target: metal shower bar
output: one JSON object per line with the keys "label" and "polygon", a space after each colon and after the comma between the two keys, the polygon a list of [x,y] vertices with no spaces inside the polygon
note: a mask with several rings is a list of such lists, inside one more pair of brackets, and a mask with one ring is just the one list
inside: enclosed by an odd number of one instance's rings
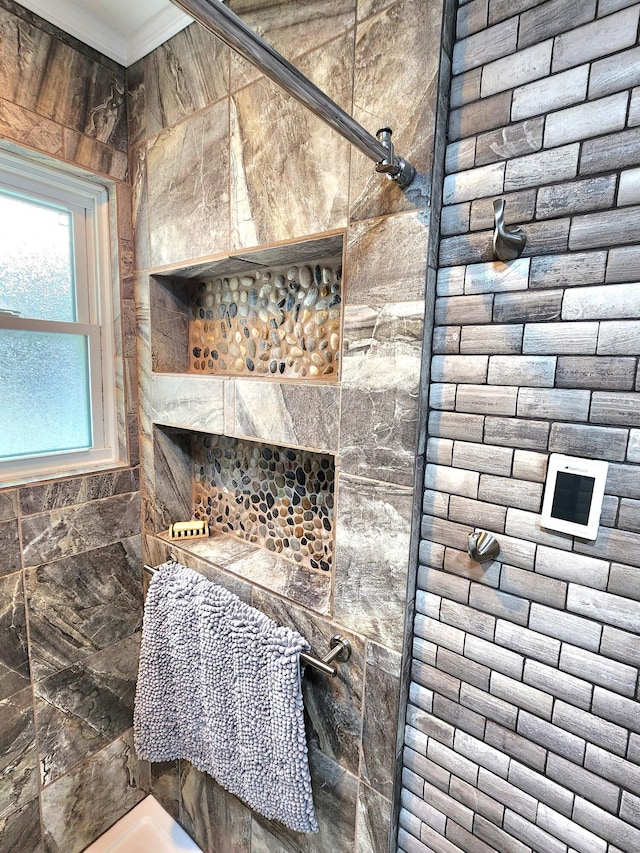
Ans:
{"label": "metal shower bar", "polygon": [[415,176],[415,168],[401,157],[395,155],[389,127],[381,128],[374,137],[297,69],[254,32],[233,12],[219,0],[172,0],[173,3],[246,59],[335,130],[368,157],[376,162],[376,170],[386,175],[404,188],[408,186]]}

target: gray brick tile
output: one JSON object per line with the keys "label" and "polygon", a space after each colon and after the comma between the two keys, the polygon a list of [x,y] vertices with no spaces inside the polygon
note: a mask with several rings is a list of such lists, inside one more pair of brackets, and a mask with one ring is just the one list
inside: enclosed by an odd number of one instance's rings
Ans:
{"label": "gray brick tile", "polygon": [[489,10],[489,23],[495,23],[518,14],[523,11],[539,4],[540,0],[491,0]]}
{"label": "gray brick tile", "polygon": [[[422,794],[424,780],[416,773],[405,765],[402,772],[402,784],[404,788],[420,795]],[[410,751],[405,749],[405,755]]]}
{"label": "gray brick tile", "polygon": [[510,566],[505,565],[502,570],[500,580],[500,589],[506,592],[544,604],[554,607],[563,607],[566,599],[566,584],[561,581]]}
{"label": "gray brick tile", "polygon": [[514,810],[519,814],[534,821],[537,810],[537,800],[519,788],[484,768],[480,768],[478,779],[478,788],[487,794],[494,800]]}
{"label": "gray brick tile", "polygon": [[451,411],[455,409],[455,400],[457,388],[456,384],[450,384],[432,383],[429,389],[429,404],[432,409]]}
{"label": "gray brick tile", "polygon": [[429,848],[407,832],[402,826],[399,831],[398,840],[399,848],[405,853],[433,853],[433,850]]}
{"label": "gray brick tile", "polygon": [[607,428],[599,428],[574,424],[552,424],[549,445],[549,451],[554,452],[585,456],[607,460],[617,460],[621,461],[625,458],[628,434],[626,430]]}
{"label": "gray brick tile", "polygon": [[414,628],[415,632],[418,636],[459,653],[463,653],[465,638],[466,636],[464,632],[451,626],[446,625],[439,621],[425,616],[421,614],[417,614],[415,618]]}
{"label": "gray brick tile", "polygon": [[640,203],[640,169],[635,168],[623,171],[620,176],[617,202],[619,206]]}
{"label": "gray brick tile", "polygon": [[427,443],[427,461],[438,464],[447,465],[452,465],[452,457],[454,442],[449,439],[442,439],[431,437]]}
{"label": "gray brick tile", "polygon": [[506,508],[481,501],[472,500],[456,496],[452,496],[449,509],[449,519],[465,524],[473,528],[478,524],[478,518],[482,519],[483,526],[497,532],[504,532]]}
{"label": "gray brick tile", "polygon": [[437,650],[437,647],[433,644],[423,640],[418,637],[414,637],[412,651],[413,657],[417,662],[426,664],[430,666],[435,666]]}
{"label": "gray brick tile", "polygon": [[[529,625],[531,629],[595,652],[599,649],[601,634],[601,625],[597,622],[593,622],[570,613],[566,613],[534,603],[531,607]],[[572,600],[572,590],[576,586],[570,583],[568,591],[568,606],[571,610],[575,604]],[[579,611],[583,613],[585,609],[593,616],[593,610],[585,608]],[[574,592],[573,599],[577,598]]]}
{"label": "gray brick tile", "polygon": [[429,434],[452,439],[459,439],[482,440],[485,419],[481,416],[447,412],[432,412],[429,417]]}
{"label": "gray brick tile", "polygon": [[431,739],[428,746],[428,757],[453,774],[463,779],[473,786],[477,783],[479,769],[479,765],[473,761],[466,758],[458,751],[454,751],[453,746],[453,738],[448,746],[436,740]]}
{"label": "gray brick tile", "polygon": [[632,429],[630,432],[628,449],[627,454],[627,460],[630,462],[640,462],[640,430]]}
{"label": "gray brick tile", "polygon": [[524,844],[491,822],[479,815],[477,815],[474,821],[474,831],[476,835],[483,839],[490,845],[492,850],[499,850],[505,853],[532,853],[531,847]]}
{"label": "gray brick tile", "polygon": [[569,217],[528,223],[526,228],[527,238],[527,243],[523,251],[524,256],[551,255],[567,252],[569,244],[569,233],[571,221]]}
{"label": "gray brick tile", "polygon": [[460,695],[461,704],[476,711],[485,717],[507,728],[515,730],[518,711],[517,707],[476,687],[462,683]]}
{"label": "gray brick tile", "polygon": [[[608,255],[605,250],[597,252],[586,252],[555,256],[537,257],[531,259],[530,278],[530,288],[569,287],[603,282]],[[640,278],[640,257],[638,263],[638,274]],[[611,251],[608,258],[611,265]],[[621,249],[612,251],[625,251]]]}
{"label": "gray brick tile", "polygon": [[450,298],[437,298],[435,308],[435,322],[439,325],[452,325],[470,323],[491,323],[494,296],[488,293],[483,295],[461,296]]}
{"label": "gray brick tile", "polygon": [[561,783],[576,793],[582,795],[587,795],[590,801],[613,813],[617,812],[620,793],[619,788],[587,770],[559,756],[550,754],[547,766],[547,772],[550,778]]}
{"label": "gray brick tile", "polygon": [[534,660],[527,660],[524,667],[524,677],[525,683],[544,691],[560,699],[564,699],[585,710],[590,707],[594,688],[586,681],[572,676]]}
{"label": "gray brick tile", "polygon": [[562,842],[554,838],[543,830],[523,818],[509,809],[507,809],[504,821],[504,827],[506,831],[516,836],[531,845],[534,850],[543,850],[547,853],[566,853],[566,845]]}
{"label": "gray brick tile", "polygon": [[[640,239],[640,207],[630,207],[603,213],[590,214],[576,217],[572,220],[569,242],[570,249],[580,249],[636,242]],[[612,288],[624,288],[628,285],[607,285]],[[575,293],[567,290],[567,295]],[[609,314],[605,314],[605,319],[609,318]],[[616,291],[612,291],[612,298]]]}
{"label": "gray brick tile", "polygon": [[[452,111],[449,116],[448,139],[452,142],[509,124],[510,118],[512,96],[510,90],[486,99],[466,104]],[[528,117],[529,113],[522,118]]]}
{"label": "gray brick tile", "polygon": [[434,353],[439,354],[454,354],[459,352],[461,332],[460,327],[456,326],[443,326],[441,327],[436,327],[433,332],[432,347]]}
{"label": "gray brick tile", "polygon": [[[585,141],[582,146],[582,152],[580,162],[580,175],[602,172],[610,172],[640,162],[640,127]],[[613,239],[610,244],[622,242],[635,242],[634,240],[624,241]],[[590,248],[595,248],[598,244],[594,244]]]}
{"label": "gray brick tile", "polygon": [[589,65],[584,65],[577,68],[557,74],[547,78],[524,85],[515,89],[513,93],[513,103],[511,111],[512,122],[522,120],[583,101],[586,97],[589,72]]}
{"label": "gray brick tile", "polygon": [[575,539],[574,550],[580,553],[598,557],[617,562],[624,562],[640,568],[640,535],[633,532],[604,528],[601,527],[598,535],[598,539],[590,543]]}
{"label": "gray brick tile", "polygon": [[516,324],[497,326],[493,325],[485,326],[468,325],[461,328],[460,343],[460,353],[489,353],[493,354],[502,353],[518,353],[522,351],[523,325]]}
{"label": "gray brick tile", "polygon": [[[637,512],[637,507],[634,501],[640,500],[640,479],[637,466],[612,463],[609,467],[605,489],[607,493],[625,499],[634,499],[621,501],[620,508],[620,516],[624,515],[623,511],[630,513],[628,520],[632,520],[633,514]],[[629,528],[626,524],[619,524],[619,527],[637,530],[637,526]]]}
{"label": "gray brick tile", "polygon": [[518,45],[520,47],[535,43],[541,40],[572,29],[595,18],[596,10],[596,0],[585,0],[578,5],[569,5],[563,0],[549,0],[549,1],[521,14]]}
{"label": "gray brick tile", "polygon": [[497,355],[490,358],[487,380],[489,384],[543,387],[553,387],[555,378],[556,358],[551,356],[511,356]]}
{"label": "gray brick tile", "polygon": [[458,386],[456,398],[456,411],[479,414],[496,415],[515,415],[518,389],[514,387],[504,386],[481,386],[464,384]]}
{"label": "gray brick tile", "polygon": [[436,808],[431,803],[405,790],[402,794],[401,803],[404,811],[411,815],[415,820],[433,828],[438,832],[445,833],[446,817]]}
{"label": "gray brick tile", "polygon": [[[614,563],[611,567],[607,591],[611,593],[640,601],[640,578],[637,570],[627,565]],[[640,638],[637,645],[640,651]],[[634,502],[636,509],[638,508],[638,503]]]}
{"label": "gray brick tile", "polygon": [[549,432],[549,423],[542,421],[535,421],[513,418],[487,417],[485,425],[485,438],[487,442],[494,444],[533,450],[546,450]]}
{"label": "gray brick tile", "polygon": [[468,295],[483,293],[526,290],[528,285],[528,278],[530,262],[530,258],[519,258],[507,264],[497,263],[467,265],[464,283],[464,292]]}
{"label": "gray brick tile", "polygon": [[513,476],[520,479],[536,482],[544,482],[547,468],[547,455],[530,451],[519,450],[515,450],[513,464]]}
{"label": "gray brick tile", "polygon": [[468,139],[463,139],[457,142],[452,143],[447,146],[445,154],[445,174],[466,170],[472,168],[475,163],[476,137]]}
{"label": "gray brick tile", "polygon": [[[540,802],[540,806],[545,805],[552,808],[555,812],[567,816],[571,814],[574,797],[571,792],[544,776],[513,760],[509,770],[509,781],[518,789],[526,792]],[[535,819],[538,809],[535,814],[530,817],[526,814],[523,816]]]}
{"label": "gray brick tile", "polygon": [[478,494],[479,473],[443,466],[427,464],[425,475],[425,487],[475,498]]}
{"label": "gray brick tile", "polygon": [[465,639],[464,655],[472,660],[485,664],[498,673],[502,673],[515,679],[521,679],[524,661],[523,656],[472,635],[467,635]]}
{"label": "gray brick tile", "polygon": [[[515,536],[520,536],[532,543],[536,543],[567,551],[571,551],[571,541],[566,535],[548,531],[540,527],[540,518],[538,514],[514,508],[510,506],[507,511],[507,522],[505,528],[508,533]],[[533,564],[524,567],[533,569]]]}
{"label": "gray brick tile", "polygon": [[474,607],[470,607],[461,603],[450,601],[443,601],[441,607],[441,618],[444,622],[471,634],[478,636],[486,640],[492,640],[494,635],[496,621],[494,616],[480,611]]}
{"label": "gray brick tile", "polygon": [[513,449],[486,444],[482,444],[465,441],[455,441],[453,447],[453,454],[452,461],[455,466],[461,468],[469,468],[475,471],[507,476],[511,473]]}
{"label": "gray brick tile", "polygon": [[431,712],[433,703],[433,692],[418,685],[412,682],[410,685],[409,696],[409,702],[407,716],[407,721],[410,725],[414,725],[409,718],[410,713],[409,708],[411,708],[411,716],[417,720],[422,719],[415,712],[422,711]]}
{"label": "gray brick tile", "polygon": [[539,744],[545,748],[578,764],[582,763],[585,755],[586,743],[583,739],[563,730],[556,726],[533,715],[526,711],[522,711],[519,715],[517,732],[521,735]]}
{"label": "gray brick tile", "polygon": [[462,681],[474,686],[482,691],[488,689],[490,673],[489,668],[468,659],[448,649],[442,648],[438,650],[437,664],[439,668],[451,675],[458,678]]}
{"label": "gray brick tile", "polygon": [[640,827],[640,798],[634,796],[625,791],[622,795],[622,799],[620,811],[620,818],[626,822],[632,824],[636,827]]}
{"label": "gray brick tile", "polygon": [[[486,739],[487,743],[495,747],[507,755],[531,767],[536,770],[543,771],[546,760],[546,750],[541,746],[533,742],[531,738],[523,737],[488,720],[487,724]],[[522,714],[527,712],[521,712],[518,719],[522,718]]]}
{"label": "gray brick tile", "polygon": [[609,575],[609,564],[605,561],[579,555],[541,545],[537,548],[536,556],[535,571],[550,577],[556,578],[569,582],[578,582],[588,586],[605,590],[607,586]]}
{"label": "gray brick tile", "polygon": [[546,184],[552,184],[557,182],[574,178],[577,174],[579,147],[578,143],[547,151],[542,151],[508,161],[504,175],[504,188],[506,192]]}
{"label": "gray brick tile", "polygon": [[460,825],[470,829],[473,822],[473,814],[470,809],[436,787],[427,782],[425,785],[424,797],[442,816],[443,820],[443,829],[438,831],[444,832],[444,822],[445,816],[450,817]]}
{"label": "gray brick tile", "polygon": [[637,701],[631,700],[597,686],[594,688],[593,709],[594,713],[635,732],[640,732],[640,718]]}
{"label": "gray brick tile", "polygon": [[636,687],[638,672],[636,668],[604,658],[596,654],[575,647],[568,644],[563,644],[560,661],[560,669],[580,677],[588,674],[589,681],[626,696],[634,696]]}
{"label": "gray brick tile", "polygon": [[551,695],[497,672],[492,672],[490,686],[491,693],[502,698],[506,701],[531,712],[542,719],[551,720],[553,703],[553,699]]}
{"label": "gray brick tile", "polygon": [[638,350],[638,340],[640,340],[640,321],[605,321],[600,324],[597,351],[599,355],[635,355]]}
{"label": "gray brick tile", "polygon": [[598,323],[527,323],[524,328],[524,336],[522,344],[522,352],[536,354],[575,355],[591,355],[595,354],[598,337]]}
{"label": "gray brick tile", "polygon": [[428,570],[426,574],[426,578],[425,582],[428,592],[454,601],[458,601],[466,604],[468,602],[469,586],[469,581],[463,578],[453,576],[444,572],[433,570]]}
{"label": "gray brick tile", "polygon": [[600,0],[598,12],[599,17],[605,16],[621,9],[634,5],[637,0]]}
{"label": "gray brick tile", "polygon": [[635,734],[631,734],[629,740],[629,745],[627,755],[628,760],[640,766],[640,737]]}
{"label": "gray brick tile", "polygon": [[517,293],[497,294],[494,299],[493,318],[496,323],[533,323],[560,319],[563,291],[557,290],[545,290]]}
{"label": "gray brick tile", "polygon": [[625,729],[603,719],[588,711],[578,708],[571,704],[560,701],[556,701],[554,708],[553,721],[558,726],[584,738],[587,742],[601,746],[611,752],[624,756],[627,745],[628,734]]}
{"label": "gray brick tile", "polygon": [[607,54],[615,53],[634,44],[638,23],[638,9],[631,8],[560,35],[555,39],[552,69],[554,72],[597,59]]}
{"label": "gray brick tile", "polygon": [[619,845],[625,850],[640,850],[640,830],[637,829],[581,798],[576,797],[574,812],[574,819],[582,825],[597,833],[601,837]]}
{"label": "gray brick tile", "polygon": [[507,506],[518,506],[526,510],[536,512],[540,510],[542,497],[542,484],[513,478],[499,477],[488,474],[481,474],[478,495],[479,499],[492,503]]}
{"label": "gray brick tile", "polygon": [[[525,155],[541,149],[544,121],[542,117],[538,117],[504,127],[479,135],[476,142],[475,161],[477,165],[483,165],[500,160],[506,160]],[[506,209],[507,215],[513,206],[512,199],[507,199]],[[504,219],[509,224],[508,219]]]}
{"label": "gray brick tile", "polygon": [[[464,850],[464,853],[493,853],[493,848],[491,848],[475,835],[473,835],[453,821],[448,821],[446,832],[447,838],[453,842],[455,851]],[[450,853],[449,848],[438,850],[434,853]]]}
{"label": "gray brick tile", "polygon": [[457,731],[454,738],[454,747],[455,751],[481,767],[485,768],[494,774],[505,779],[507,778],[509,766],[509,757],[500,750],[462,731]]}
{"label": "gray brick tile", "polygon": [[462,266],[456,266],[439,269],[437,275],[437,285],[436,292],[438,296],[449,296],[462,295],[464,292],[464,279],[466,267]]}
{"label": "gray brick tile", "polygon": [[431,362],[431,382],[462,383],[485,383],[487,379],[488,357],[480,355],[452,355],[448,356],[433,356]]}
{"label": "gray brick tile", "polygon": [[[533,570],[535,553],[535,545],[532,541],[512,535],[506,535],[502,534],[500,537],[501,552],[500,556],[502,561],[521,568]],[[507,509],[507,517],[511,509]]]}
{"label": "gray brick tile", "polygon": [[589,97],[593,98],[630,88],[638,83],[637,69],[640,58],[640,48],[636,47],[626,51],[619,52],[614,55],[593,63],[591,67],[589,90]]}
{"label": "gray brick tile", "polygon": [[[536,215],[538,219],[554,218],[601,209],[605,209],[613,206],[615,195],[615,176],[606,176],[549,186],[540,188],[537,196]],[[580,284],[588,283],[581,279]]]}
{"label": "gray brick tile", "polygon": [[529,613],[530,603],[522,598],[485,587],[478,584],[472,583],[470,593],[469,602],[472,607],[523,626],[527,624]]}
{"label": "gray brick tile", "polygon": [[[428,739],[428,735],[410,726],[405,726],[405,745],[413,751],[421,755],[426,756]],[[408,766],[412,769],[413,769],[409,763]]]}
{"label": "gray brick tile", "polygon": [[[418,662],[414,660],[412,666],[412,677],[415,682],[421,686],[433,691],[436,694],[442,695],[457,700],[459,694],[460,684],[459,680],[442,672],[435,667],[422,662]],[[413,744],[409,744],[415,749],[416,748]]]}
{"label": "gray brick tile", "polygon": [[640,280],[640,246],[624,246],[626,247],[611,248],[608,255],[606,271],[606,282],[617,282],[636,281]]}
{"label": "gray brick tile", "polygon": [[428,489],[423,492],[422,512],[426,514],[436,515],[445,518],[448,516],[449,496],[450,495]]}
{"label": "gray brick tile", "polygon": [[434,714],[441,719],[455,727],[457,730],[461,730],[479,739],[483,739],[485,734],[486,719],[476,712],[462,706],[456,701],[452,701],[442,695],[436,694],[434,698]]}
{"label": "gray brick tile", "polygon": [[448,266],[463,263],[487,262],[493,259],[492,236],[491,232],[482,232],[441,238],[439,248],[439,261],[442,266]]}
{"label": "gray brick tile", "polygon": [[419,548],[419,561],[422,565],[421,568],[432,567],[437,568],[442,567],[444,560],[444,555],[445,549],[443,545],[437,544],[429,541],[421,540]]}
{"label": "gray brick tile", "polygon": [[451,110],[479,99],[482,67],[478,67],[453,77],[451,82],[450,105]]}
{"label": "gray brick tile", "polygon": [[589,416],[590,392],[585,390],[521,388],[518,393],[517,412],[518,417],[534,417],[568,421],[586,421]]}
{"label": "gray brick tile", "polygon": [[640,87],[632,88],[628,120],[628,126],[633,127],[640,124]]}
{"label": "gray brick tile", "polygon": [[484,65],[481,86],[481,97],[486,97],[508,89],[539,79],[548,75],[551,67],[551,59],[553,43],[553,39],[548,39]]}
{"label": "gray brick tile", "polygon": [[585,762],[585,767],[597,775],[637,794],[640,793],[640,768],[637,764],[626,760],[604,749],[594,745],[588,744]]}
{"label": "gray brick tile", "polygon": [[628,94],[624,92],[564,109],[551,114],[547,118],[545,126],[544,143],[544,148],[551,148],[584,139],[621,130],[625,127],[628,99]]}
{"label": "gray brick tile", "polygon": [[634,602],[624,597],[593,589],[575,584],[570,584],[568,592],[567,607],[570,611],[588,616],[622,629],[640,633],[640,610]]}
{"label": "gray brick tile", "polygon": [[454,776],[451,779],[450,793],[453,797],[473,811],[482,815],[499,824],[502,822],[504,811],[504,806],[477,788]]}
{"label": "gray brick tile", "polygon": [[469,229],[470,217],[470,202],[447,206],[442,209],[440,223],[441,235],[448,236],[466,233]]}
{"label": "gray brick tile", "polygon": [[[632,390],[635,373],[635,358],[595,357],[559,357],[558,362],[558,369],[556,375],[556,386],[561,387],[584,388],[595,390]],[[623,431],[616,431],[622,434]]]}
{"label": "gray brick tile", "polygon": [[[637,316],[638,308],[638,286],[634,284],[607,284],[603,285],[569,289],[565,292],[562,307],[562,316],[563,320],[616,319],[633,319]],[[635,209],[640,212],[640,207]]]}
{"label": "gray brick tile", "polygon": [[493,196],[502,192],[505,172],[505,164],[498,162],[465,171],[450,174],[445,177],[443,193],[443,204],[448,205],[472,200],[481,196]]}
{"label": "gray brick tile", "polygon": [[516,47],[517,31],[518,23],[517,19],[511,19],[490,27],[465,39],[459,40],[454,47],[453,56],[452,73],[456,75],[464,71],[487,63],[497,58],[508,54],[514,51]]}
{"label": "gray brick tile", "polygon": [[607,844],[601,837],[580,826],[575,822],[554,811],[541,803],[536,820],[537,825],[552,835],[566,842],[572,850],[578,851],[578,853],[606,853]]}
{"label": "gray brick tile", "polygon": [[488,0],[473,0],[459,7],[456,22],[456,38],[461,39],[485,28],[486,28],[488,20]]}
{"label": "gray brick tile", "polygon": [[[509,225],[527,223],[534,219],[536,198],[536,189],[528,189],[516,192],[504,193],[500,196],[505,200],[505,224]],[[470,231],[479,231],[494,228],[493,198],[481,198],[471,201]],[[492,160],[501,159],[495,155]]]}

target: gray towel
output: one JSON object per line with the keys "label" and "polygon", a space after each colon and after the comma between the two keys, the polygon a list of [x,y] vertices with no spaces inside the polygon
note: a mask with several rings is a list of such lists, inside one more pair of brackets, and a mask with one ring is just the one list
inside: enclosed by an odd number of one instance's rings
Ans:
{"label": "gray towel", "polygon": [[300,652],[310,648],[305,639],[292,629],[278,626],[268,617],[194,571],[176,563],[166,563],[153,576],[146,598],[139,672],[134,709],[134,732],[137,756],[154,762],[183,758],[215,778],[221,785],[268,818],[278,820],[298,832],[316,832],[318,828],[314,810],[308,761],[300,677]]}

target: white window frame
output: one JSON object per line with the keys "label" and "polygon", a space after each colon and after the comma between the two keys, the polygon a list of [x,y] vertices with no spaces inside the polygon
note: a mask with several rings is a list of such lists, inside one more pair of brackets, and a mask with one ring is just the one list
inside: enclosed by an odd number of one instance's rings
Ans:
{"label": "white window frame", "polygon": [[49,479],[121,465],[121,458],[118,431],[114,325],[114,288],[111,265],[112,244],[109,224],[109,191],[105,185],[42,162],[28,159],[0,149],[0,189],[28,200],[40,201],[70,211],[73,223],[73,248],[77,313],[76,322],[31,319],[0,312],[0,329],[10,329],[85,335],[88,340],[89,376],[91,408],[92,445],[90,449],[41,454],[0,461],[0,487],[33,480]]}

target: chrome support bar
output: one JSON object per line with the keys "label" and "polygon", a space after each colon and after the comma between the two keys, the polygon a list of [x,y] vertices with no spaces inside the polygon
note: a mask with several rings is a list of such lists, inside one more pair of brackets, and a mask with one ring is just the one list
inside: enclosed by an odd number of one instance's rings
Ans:
{"label": "chrome support bar", "polygon": [[[331,650],[322,660],[309,653],[300,652],[300,658],[301,662],[316,669],[329,677],[335,677],[337,673],[337,667],[331,665],[334,660],[338,660],[344,662],[348,661],[351,655],[351,645],[348,639],[341,635],[335,635],[330,642]],[[154,567],[144,563],[144,570],[153,575],[158,571],[158,567]]]}
{"label": "chrome support bar", "polygon": [[247,60],[339,133],[364,154],[377,163],[376,170],[385,174],[403,188],[408,186],[415,176],[415,168],[402,158],[394,155],[390,140],[391,132],[386,128],[381,129],[378,134],[388,133],[388,146],[386,138],[375,138],[297,69],[254,32],[233,12],[219,0],[171,0],[174,4]]}

